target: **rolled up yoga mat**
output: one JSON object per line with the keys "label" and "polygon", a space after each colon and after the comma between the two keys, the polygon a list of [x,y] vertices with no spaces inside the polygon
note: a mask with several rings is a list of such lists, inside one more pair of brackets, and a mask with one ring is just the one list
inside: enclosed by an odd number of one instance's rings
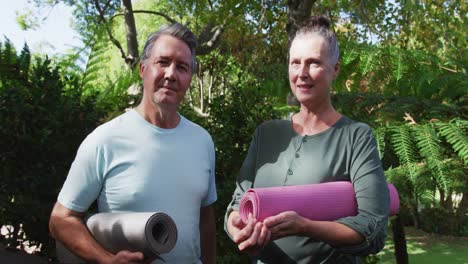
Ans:
{"label": "rolled up yoga mat", "polygon": [[90,232],[99,243],[110,252],[116,253],[122,250],[137,251],[144,253],[145,257],[152,258],[161,254],[169,252],[175,246],[177,239],[177,229],[175,224],[171,217],[166,214],[161,212],[151,213],[143,213],[129,212],[127,213],[100,213],[93,215],[87,219],[86,224]]}
{"label": "rolled up yoga mat", "polygon": [[[116,253],[122,250],[135,251],[142,252],[146,258],[157,258],[161,254],[166,253],[173,249],[177,240],[177,230],[176,225],[170,216],[161,212],[127,212],[123,213],[101,213],[95,214],[84,220],[87,227],[90,232],[101,246],[112,253]],[[57,240],[57,253],[60,263],[85,263],[84,261],[69,251]]]}
{"label": "rolled up yoga mat", "polygon": [[[353,216],[357,214],[357,204],[352,183],[343,181],[303,185],[262,188],[253,188],[248,190],[241,198],[239,212],[243,222],[247,224],[249,213],[257,220],[261,221],[270,216],[287,211],[295,211],[303,217],[313,220],[324,221],[330,221],[349,216]],[[390,205],[389,215],[393,215],[397,213],[399,209],[399,200],[398,193],[395,187],[389,183]]]}

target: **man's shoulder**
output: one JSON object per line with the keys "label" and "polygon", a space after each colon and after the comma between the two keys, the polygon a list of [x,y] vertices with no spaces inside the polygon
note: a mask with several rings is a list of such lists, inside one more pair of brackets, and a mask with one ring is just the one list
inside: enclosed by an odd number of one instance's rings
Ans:
{"label": "man's shoulder", "polygon": [[207,130],[200,125],[192,121],[181,115],[181,122],[183,122],[183,129],[187,130],[185,131],[195,136],[196,135],[208,138],[212,141],[211,136]]}
{"label": "man's shoulder", "polygon": [[131,113],[125,112],[98,126],[86,137],[85,141],[88,141],[88,143],[94,143],[92,144],[102,145],[104,144],[114,137],[116,133],[120,133],[125,130],[128,123],[126,120],[131,117]]}

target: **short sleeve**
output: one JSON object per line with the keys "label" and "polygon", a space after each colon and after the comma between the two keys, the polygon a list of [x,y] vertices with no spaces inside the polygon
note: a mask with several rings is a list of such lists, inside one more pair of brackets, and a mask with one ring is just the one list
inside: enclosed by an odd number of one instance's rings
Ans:
{"label": "short sleeve", "polygon": [[217,200],[216,186],[215,181],[215,153],[213,141],[210,138],[209,157],[210,167],[210,171],[207,195],[203,201],[202,199],[201,206],[203,207],[208,206],[213,203]]}
{"label": "short sleeve", "polygon": [[104,161],[98,144],[91,133],[82,143],[79,148],[76,157],[72,164],[67,177],[61,190],[58,197],[58,201],[65,207],[71,210],[79,212],[85,212],[97,198],[102,188],[102,174]]}

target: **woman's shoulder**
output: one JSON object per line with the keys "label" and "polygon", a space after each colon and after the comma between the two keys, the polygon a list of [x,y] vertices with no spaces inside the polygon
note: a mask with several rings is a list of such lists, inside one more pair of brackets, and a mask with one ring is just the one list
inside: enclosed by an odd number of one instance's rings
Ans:
{"label": "woman's shoulder", "polygon": [[367,124],[362,122],[356,121],[348,117],[344,116],[342,116],[342,118],[335,124],[334,128],[340,130],[343,132],[358,138],[370,136],[372,135],[372,128]]}
{"label": "woman's shoulder", "polygon": [[262,124],[258,126],[258,129],[263,129],[261,130],[268,129],[290,129],[291,127],[291,120],[287,119],[271,119],[273,120],[268,120],[263,122]]}
{"label": "woman's shoulder", "polygon": [[371,130],[371,128],[368,124],[354,120],[348,117],[343,115],[339,121],[337,122],[336,126],[340,127],[344,127],[355,130]]}

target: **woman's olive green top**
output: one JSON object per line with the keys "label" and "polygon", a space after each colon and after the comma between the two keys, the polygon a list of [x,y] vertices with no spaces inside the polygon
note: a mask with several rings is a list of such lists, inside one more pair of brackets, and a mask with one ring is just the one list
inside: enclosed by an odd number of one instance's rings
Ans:
{"label": "woman's olive green top", "polygon": [[344,116],[330,128],[318,134],[309,136],[300,136],[293,129],[291,120],[276,120],[265,122],[256,129],[246,158],[240,170],[232,200],[227,209],[225,223],[228,215],[233,210],[238,210],[240,200],[245,191],[250,188],[311,184],[335,181],[349,181],[353,183],[358,206],[358,215],[344,218],[335,221],[350,227],[364,236],[366,241],[358,245],[343,247],[334,247],[321,241],[317,241],[310,237],[292,236],[279,239],[269,243],[259,256],[254,259],[253,263],[360,263],[359,256],[379,252],[383,247],[385,242],[389,208],[389,194],[377,148],[376,142],[368,125],[354,121]]}

